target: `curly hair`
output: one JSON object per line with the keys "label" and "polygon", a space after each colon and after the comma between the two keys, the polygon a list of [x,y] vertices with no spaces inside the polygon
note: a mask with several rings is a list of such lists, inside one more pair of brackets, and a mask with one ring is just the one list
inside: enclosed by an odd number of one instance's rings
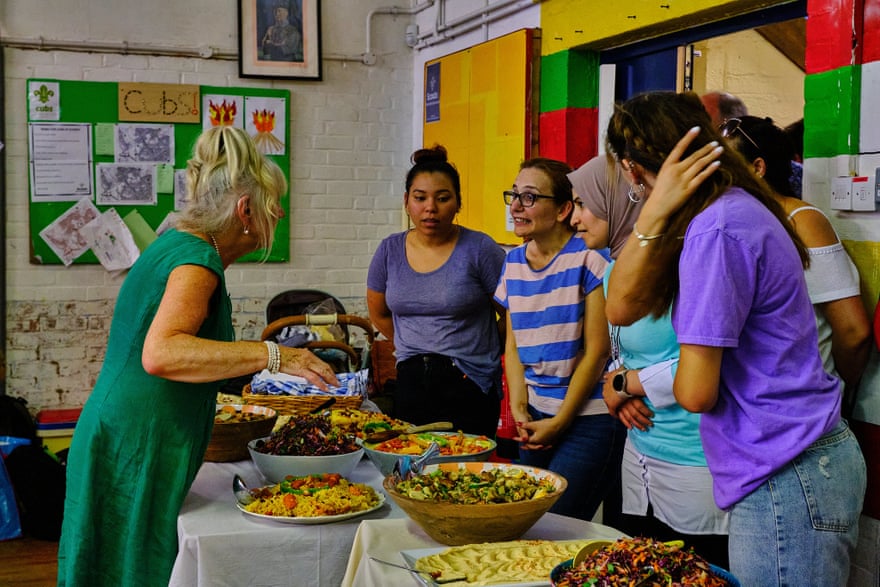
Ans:
{"label": "curly hair", "polygon": [[262,260],[267,259],[273,245],[275,227],[278,222],[281,196],[288,190],[287,179],[279,166],[258,151],[250,136],[243,129],[227,126],[210,128],[202,133],[197,140],[192,158],[188,162],[186,171],[187,203],[176,222],[177,228],[210,234],[222,232],[230,228],[237,220],[236,207],[240,198],[246,195],[250,197],[250,206],[254,212],[252,216],[260,248],[263,252]]}
{"label": "curly hair", "polygon": [[[606,137],[606,147],[618,160],[629,159],[639,164],[652,173],[658,173],[670,152],[684,135],[693,127],[700,127],[700,133],[688,146],[681,158],[686,157],[711,141],[723,144],[724,139],[712,123],[697,94],[659,91],[639,95],[616,107],[608,126]],[[657,241],[657,261],[666,265],[665,278],[661,284],[651,313],[659,317],[669,309],[679,284],[678,262],[683,246],[683,237],[692,219],[733,186],[742,188],[766,206],[777,218],[795,244],[805,268],[809,263],[806,248],[794,231],[768,185],[754,174],[745,160],[735,149],[725,149],[719,159],[720,167],[707,178],[681,208],[670,217],[665,235]]]}

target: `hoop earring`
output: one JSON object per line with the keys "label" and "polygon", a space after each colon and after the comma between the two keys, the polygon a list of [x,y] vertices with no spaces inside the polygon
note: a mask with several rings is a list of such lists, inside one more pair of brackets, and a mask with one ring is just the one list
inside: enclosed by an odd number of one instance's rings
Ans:
{"label": "hoop earring", "polygon": [[644,184],[640,183],[636,186],[631,185],[627,193],[629,200],[633,203],[637,204],[641,202],[645,193],[645,188]]}

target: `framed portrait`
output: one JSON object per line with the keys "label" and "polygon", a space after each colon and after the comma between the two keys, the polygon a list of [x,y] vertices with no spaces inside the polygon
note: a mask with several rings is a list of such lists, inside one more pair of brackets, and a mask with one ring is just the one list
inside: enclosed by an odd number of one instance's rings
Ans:
{"label": "framed portrait", "polygon": [[322,76],[321,55],[320,0],[238,0],[239,26],[239,76],[245,78],[284,78],[320,81]]}

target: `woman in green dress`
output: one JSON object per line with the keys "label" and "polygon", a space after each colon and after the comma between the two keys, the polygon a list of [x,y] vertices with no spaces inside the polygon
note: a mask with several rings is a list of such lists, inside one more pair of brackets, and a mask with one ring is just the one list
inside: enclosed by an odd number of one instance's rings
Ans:
{"label": "woman in green dress", "polygon": [[271,250],[276,224],[283,214],[279,199],[287,190],[286,178],[276,164],[259,153],[245,131],[231,127],[214,127],[200,135],[187,169],[188,202],[174,229],[166,231],[144,251],[127,276],[118,295],[103,367],[76,427],[69,454],[64,518],[58,558],[58,586],[98,586],[167,585],[177,552],[176,516],[201,464],[211,434],[219,386],[223,380],[262,370],[298,375],[323,388],[329,383],[338,383],[330,367],[307,350],[254,341],[234,342],[230,303],[223,270],[235,260],[258,249]]}

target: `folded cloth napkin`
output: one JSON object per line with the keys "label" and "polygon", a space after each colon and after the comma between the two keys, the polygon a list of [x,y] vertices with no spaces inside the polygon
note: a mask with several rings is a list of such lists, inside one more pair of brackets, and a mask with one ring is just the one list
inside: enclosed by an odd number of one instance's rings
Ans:
{"label": "folded cloth napkin", "polygon": [[336,376],[341,386],[328,386],[328,390],[323,390],[312,384],[304,378],[280,373],[274,375],[265,369],[253,376],[251,384],[251,392],[257,394],[284,395],[322,395],[355,396],[367,397],[368,379],[368,368],[352,373],[337,373]]}

